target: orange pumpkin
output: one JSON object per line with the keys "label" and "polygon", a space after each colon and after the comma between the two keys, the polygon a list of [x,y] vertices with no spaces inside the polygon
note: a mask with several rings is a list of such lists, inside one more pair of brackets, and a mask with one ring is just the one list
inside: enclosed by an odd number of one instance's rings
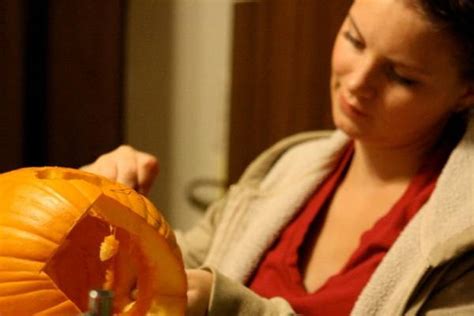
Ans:
{"label": "orange pumpkin", "polygon": [[[181,255],[172,231],[161,215],[147,199],[129,188],[92,174],[77,170],[57,167],[19,169],[0,175],[0,315],[77,315],[87,310],[88,291],[94,288],[111,289],[114,293],[114,313],[126,315],[184,315],[186,304],[186,279]],[[132,299],[130,293],[136,288],[138,292],[136,300]]]}

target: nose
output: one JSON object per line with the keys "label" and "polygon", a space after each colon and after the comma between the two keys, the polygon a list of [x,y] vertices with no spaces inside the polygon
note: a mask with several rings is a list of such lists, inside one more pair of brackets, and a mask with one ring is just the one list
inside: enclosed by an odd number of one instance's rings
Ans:
{"label": "nose", "polygon": [[358,63],[354,67],[348,77],[346,82],[347,88],[351,94],[357,97],[365,99],[369,99],[373,98],[376,94],[377,89],[376,88],[377,81],[376,74],[376,63],[368,58],[363,59],[358,61]]}

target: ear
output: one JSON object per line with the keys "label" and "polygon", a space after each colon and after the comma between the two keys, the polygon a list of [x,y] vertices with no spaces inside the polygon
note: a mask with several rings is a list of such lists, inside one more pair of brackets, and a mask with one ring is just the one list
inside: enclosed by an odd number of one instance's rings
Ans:
{"label": "ear", "polygon": [[458,105],[456,111],[460,112],[469,108],[474,108],[474,82],[470,82],[472,83],[469,83],[463,95],[460,97]]}

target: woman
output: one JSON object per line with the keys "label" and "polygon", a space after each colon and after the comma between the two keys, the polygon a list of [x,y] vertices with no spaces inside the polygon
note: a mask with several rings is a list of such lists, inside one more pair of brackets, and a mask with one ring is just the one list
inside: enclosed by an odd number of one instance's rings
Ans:
{"label": "woman", "polygon": [[[474,122],[468,111],[474,105],[474,0],[355,0],[337,36],[333,50],[331,85],[333,119],[338,130],[330,135],[307,133],[284,140],[267,151],[250,166],[236,185],[232,186],[224,198],[211,206],[201,223],[185,234],[177,233],[188,270],[189,315],[285,315],[296,313],[307,315],[394,315],[436,312],[443,314],[474,314],[474,199],[474,146]],[[85,168],[146,191],[156,171],[156,159],[128,147],[122,147]]]}

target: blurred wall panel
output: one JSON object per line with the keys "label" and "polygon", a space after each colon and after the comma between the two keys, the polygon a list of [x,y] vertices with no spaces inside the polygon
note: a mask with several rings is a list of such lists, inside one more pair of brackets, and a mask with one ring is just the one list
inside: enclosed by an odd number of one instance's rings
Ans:
{"label": "blurred wall panel", "polygon": [[48,127],[47,94],[47,88],[48,84],[47,80],[48,34],[48,2],[31,0],[29,1],[23,1],[24,5],[24,37],[23,66],[24,70],[23,91],[24,95],[23,106],[23,163],[28,166],[35,165],[44,165],[48,164],[48,150],[46,132]]}
{"label": "blurred wall panel", "polygon": [[330,58],[333,40],[352,0],[325,1],[321,0],[249,0],[235,2],[234,11],[234,32],[229,159],[229,183],[235,182],[249,162],[265,149],[280,139],[291,134],[306,130],[332,128],[330,109],[329,86]]}
{"label": "blurred wall panel", "polygon": [[[191,227],[203,214],[190,200],[187,191],[190,185],[206,180],[218,181],[226,178],[227,162],[229,92],[230,86],[230,60],[232,40],[232,10],[233,0],[161,0],[157,1],[130,1],[127,20],[126,115],[126,141],[143,150],[151,152],[159,157],[161,163],[160,176],[150,195],[174,227],[185,229]],[[220,191],[206,190],[206,200],[218,196]]]}
{"label": "blurred wall panel", "polygon": [[0,146],[1,150],[0,159],[0,172],[6,171],[20,166],[23,161],[22,147],[23,131],[22,117],[23,109],[23,34],[23,2],[16,0],[0,0],[0,41],[1,45],[0,54],[0,119]]}
{"label": "blurred wall panel", "polygon": [[128,6],[126,36],[126,67],[125,74],[126,78],[125,95],[125,141],[143,151],[149,152],[159,157],[161,167],[159,176],[150,193],[150,197],[163,212],[169,211],[171,214],[170,206],[171,194],[170,190],[171,172],[170,162],[171,150],[171,135],[170,137],[172,86],[174,75],[172,66],[174,57],[172,49],[174,39],[173,22],[174,0],[161,0],[159,1],[130,1]]}
{"label": "blurred wall panel", "polygon": [[86,0],[49,0],[48,22],[47,93],[47,127],[46,136],[48,151],[47,164],[79,166],[92,160],[100,154],[115,147],[123,141],[122,120],[124,41],[123,35],[126,6],[123,0],[104,1]]}
{"label": "blurred wall panel", "polygon": [[46,1],[24,0],[0,0],[0,67],[1,71],[0,90],[0,144],[2,151],[0,158],[0,172],[23,166],[42,165],[60,165],[76,167],[91,161],[101,154],[119,145],[123,140],[123,97],[124,39],[123,33],[126,8],[126,0],[97,1],[91,0]]}

